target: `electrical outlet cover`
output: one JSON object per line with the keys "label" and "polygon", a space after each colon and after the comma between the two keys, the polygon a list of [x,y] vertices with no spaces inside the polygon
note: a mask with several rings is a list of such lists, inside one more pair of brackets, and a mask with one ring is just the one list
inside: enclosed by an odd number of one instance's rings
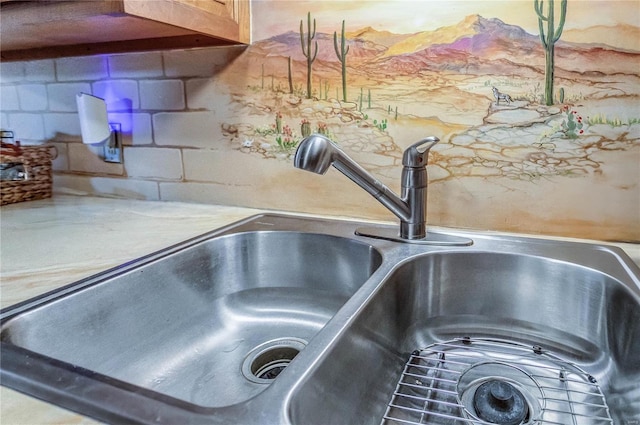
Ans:
{"label": "electrical outlet cover", "polygon": [[113,147],[105,146],[104,149],[104,161],[106,162],[117,163],[122,163],[122,159],[121,150],[119,147]]}

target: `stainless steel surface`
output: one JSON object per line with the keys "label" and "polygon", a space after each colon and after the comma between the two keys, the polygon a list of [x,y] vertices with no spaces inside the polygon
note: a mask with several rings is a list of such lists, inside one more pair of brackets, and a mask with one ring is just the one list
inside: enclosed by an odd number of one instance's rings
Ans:
{"label": "stainless steel surface", "polygon": [[357,236],[353,232],[364,223],[269,214],[254,217],[1,311],[0,378],[4,385],[109,423],[363,424],[380,423],[412,351],[459,338],[503,340],[538,348],[595,378],[615,424],[631,425],[640,413],[640,270],[619,249],[596,245],[460,233],[453,235],[474,240],[473,246],[423,246]]}
{"label": "stainless steel surface", "polygon": [[507,383],[520,395],[522,414],[515,422],[522,425],[543,424],[612,424],[608,406],[596,379],[576,366],[539,347],[501,340],[460,338],[439,343],[414,351],[407,362],[383,418],[383,424],[453,424],[457,423],[480,424],[486,423],[476,405],[475,397],[482,385],[498,382]]}
{"label": "stainless steel surface", "polygon": [[428,238],[426,226],[426,208],[428,178],[426,169],[429,150],[440,141],[435,137],[428,137],[412,145],[406,149],[403,155],[403,167],[401,179],[401,197],[397,196],[393,191],[376,179],[347,155],[334,143],[323,135],[314,134],[301,141],[294,157],[294,167],[320,174],[325,174],[328,168],[332,165],[350,179],[374,197],[400,219],[400,227],[399,238],[406,240],[420,240]]}
{"label": "stainless steel surface", "polygon": [[[292,396],[289,410],[293,424],[349,423],[353,425],[377,423],[381,421],[410,353],[419,348],[462,337],[503,339],[541,348],[557,355],[595,377],[606,399],[615,424],[632,424],[640,415],[640,292],[637,268],[626,263],[617,263],[595,247],[527,241],[484,240],[474,235],[474,246],[470,249],[459,248],[445,252],[434,252],[411,258],[392,270],[369,296],[361,299],[360,308],[349,323],[335,330],[337,337],[300,380]],[[468,423],[463,420],[438,422],[431,419],[421,423]]]}
{"label": "stainless steel surface", "polygon": [[397,228],[381,226],[367,226],[365,227],[360,227],[355,230],[355,234],[366,237],[393,241],[398,242],[422,245],[455,246],[470,246],[474,242],[469,238],[443,233],[429,231],[425,237],[420,239],[403,239],[400,235]]}
{"label": "stainless steel surface", "polygon": [[[205,237],[89,280],[59,297],[51,296],[42,301],[2,314],[2,366],[5,373],[7,356],[28,362],[35,357],[48,364],[53,358],[62,371],[73,374],[80,369],[85,374],[116,380],[125,388],[135,386],[159,399],[168,397],[205,408],[219,408],[244,402],[268,388],[277,371],[266,362],[283,353],[300,351],[381,264],[381,255],[368,244],[334,235],[273,230],[274,225],[253,225],[262,229],[238,228],[236,233]],[[56,386],[57,376],[35,368],[32,372],[43,384]],[[281,369],[296,356],[278,360]],[[241,373],[245,366],[249,376]]]}

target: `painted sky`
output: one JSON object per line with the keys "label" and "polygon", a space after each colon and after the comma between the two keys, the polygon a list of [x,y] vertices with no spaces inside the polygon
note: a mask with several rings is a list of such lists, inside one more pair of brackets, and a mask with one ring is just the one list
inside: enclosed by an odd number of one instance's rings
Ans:
{"label": "painted sky", "polygon": [[[255,42],[290,30],[297,31],[301,20],[310,10],[317,23],[318,31],[332,33],[338,28],[342,19],[346,20],[347,30],[355,30],[369,26],[379,30],[385,30],[400,34],[407,34],[415,32],[433,30],[443,26],[454,25],[470,14],[478,14],[486,18],[498,18],[507,23],[520,26],[531,34],[538,34],[538,22],[533,7],[534,0],[504,0],[498,1],[476,0],[381,0],[254,0],[252,4],[254,25],[253,33]],[[607,0],[603,1],[583,0],[569,0],[568,5],[568,16],[565,29],[581,29],[596,25],[612,26],[622,24],[628,24],[640,27],[640,0]]]}

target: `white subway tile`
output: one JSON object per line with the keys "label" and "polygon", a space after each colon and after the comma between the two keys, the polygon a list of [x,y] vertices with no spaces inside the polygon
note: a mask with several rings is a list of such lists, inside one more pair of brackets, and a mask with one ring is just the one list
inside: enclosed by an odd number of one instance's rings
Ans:
{"label": "white subway tile", "polygon": [[108,117],[110,122],[121,124],[122,138],[123,145],[148,145],[153,143],[153,139],[151,121],[151,115],[144,113],[115,113],[109,112]]}
{"label": "white subway tile", "polygon": [[25,78],[27,81],[38,82],[54,82],[56,78],[54,62],[53,60],[39,60],[33,61],[25,62]]}
{"label": "white subway tile", "polygon": [[69,168],[72,171],[87,173],[120,175],[124,175],[124,168],[123,164],[106,162],[103,159],[103,146],[97,145],[96,146],[79,143],[70,143],[68,146]]}
{"label": "white subway tile", "polygon": [[186,89],[187,105],[189,109],[200,109],[213,110],[215,105],[214,101],[219,93],[220,88],[216,86],[213,80],[209,78],[199,78],[186,81]]}
{"label": "white subway tile", "polygon": [[141,109],[156,110],[181,110],[185,108],[184,91],[182,80],[149,80],[147,81],[140,81],[140,97]]}
{"label": "white subway tile", "polygon": [[263,178],[268,178],[270,172],[276,173],[277,171],[268,167],[269,161],[260,161],[257,167],[250,167],[251,172],[247,172],[248,168],[239,165],[247,162],[247,154],[235,151],[220,151],[200,149],[183,149],[183,160],[185,175],[185,179],[190,181],[213,182],[245,186],[252,185]]}
{"label": "white subway tile", "polygon": [[24,62],[0,62],[0,82],[5,83],[18,82],[23,80],[25,73],[24,66]]}
{"label": "white subway tile", "polygon": [[217,144],[216,139],[220,134],[220,123],[218,123],[214,111],[208,112],[172,112],[158,113],[153,115],[153,119],[154,137],[156,144],[167,146],[180,146],[191,147],[214,148]]}
{"label": "white subway tile", "polygon": [[96,177],[67,174],[54,174],[53,187],[54,193],[69,193],[69,192],[87,194],[147,200],[159,200],[158,183],[150,181],[120,178]]}
{"label": "white subway tile", "polygon": [[77,111],[76,99],[76,95],[82,92],[87,93],[91,93],[91,86],[87,83],[57,83],[47,85],[49,104],[49,110],[56,112],[70,112]]}
{"label": "white subway tile", "polygon": [[103,79],[108,77],[108,70],[106,57],[101,55],[95,55],[97,56],[76,57],[64,58],[56,60],[57,81],[75,81],[96,80]]}
{"label": "white subway tile", "polygon": [[159,194],[158,183],[151,181],[128,179],[122,179],[98,177],[92,179],[92,185],[96,193],[129,198],[151,200],[159,200]]}
{"label": "white subway tile", "polygon": [[239,205],[236,198],[232,202],[227,196],[220,196],[224,189],[224,185],[211,183],[175,182],[159,182],[160,194],[160,198],[165,201],[193,202],[200,203],[234,205]]}
{"label": "white subway tile", "polygon": [[109,74],[111,78],[135,78],[156,77],[163,76],[162,56],[162,52],[144,52],[142,53],[114,55],[108,58],[109,68]]}
{"label": "white subway tile", "polygon": [[45,132],[45,138],[49,140],[53,139],[59,141],[72,141],[76,142],[81,140],[81,133],[78,114],[74,113],[43,113]]}
{"label": "white subway tile", "polygon": [[41,114],[33,113],[13,113],[9,115],[9,128],[15,133],[15,139],[25,142],[42,142],[45,138],[43,119]]}
{"label": "white subway tile", "polygon": [[133,177],[172,180],[179,180],[183,177],[181,156],[179,149],[144,147],[127,147],[124,151],[125,165],[125,169],[128,176]]}
{"label": "white subway tile", "polygon": [[55,156],[52,162],[52,169],[55,171],[67,171],[69,167],[68,164],[68,156],[67,143],[55,142],[48,142],[55,147]]}
{"label": "white subway tile", "polygon": [[18,87],[18,93],[21,109],[25,111],[42,111],[47,109],[47,92],[45,84],[23,84]]}
{"label": "white subway tile", "polygon": [[13,110],[14,111],[20,110],[20,106],[18,94],[18,86],[10,85],[4,85],[0,87],[0,110],[4,111],[4,112]]}
{"label": "white subway tile", "polygon": [[55,196],[56,193],[63,194],[85,195],[93,194],[93,188],[91,184],[91,177],[82,175],[64,174],[53,172],[53,185],[52,189]]}
{"label": "white subway tile", "polygon": [[185,176],[185,180],[212,182],[216,181],[214,174],[214,167],[212,164],[218,160],[222,153],[216,151],[200,149],[185,149],[183,152],[183,157]]}
{"label": "white subway tile", "polygon": [[160,198],[165,201],[190,202],[225,205],[239,205],[248,207],[265,208],[273,208],[278,205],[278,195],[273,193],[262,193],[254,186],[235,186],[228,184],[193,182],[159,182],[160,192]]}
{"label": "white subway tile", "polygon": [[92,94],[105,100],[109,112],[130,112],[139,108],[139,104],[138,83],[134,80],[110,80],[97,82],[92,84]]}

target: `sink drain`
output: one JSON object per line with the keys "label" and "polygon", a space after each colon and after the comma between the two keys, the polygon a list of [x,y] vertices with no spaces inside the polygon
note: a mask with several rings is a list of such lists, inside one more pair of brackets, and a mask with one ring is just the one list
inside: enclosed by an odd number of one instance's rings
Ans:
{"label": "sink drain", "polygon": [[465,414],[476,420],[481,420],[491,423],[508,425],[535,424],[539,423],[539,419],[546,406],[539,403],[546,399],[543,390],[536,381],[536,377],[527,372],[524,367],[519,367],[519,365],[493,359],[489,361],[480,361],[471,365],[459,376],[457,384],[458,399],[464,407]]}
{"label": "sink drain", "polygon": [[563,424],[613,424],[609,408],[597,380],[586,371],[537,345],[529,345],[514,341],[485,338],[470,338],[466,337],[433,344],[411,353],[383,418],[382,424],[411,423],[449,423],[512,425]]}
{"label": "sink drain", "polygon": [[297,338],[280,338],[263,343],[252,350],[247,356],[243,363],[242,370],[243,375],[249,380],[256,383],[268,384],[275,380],[279,375],[306,345],[307,341]]}

